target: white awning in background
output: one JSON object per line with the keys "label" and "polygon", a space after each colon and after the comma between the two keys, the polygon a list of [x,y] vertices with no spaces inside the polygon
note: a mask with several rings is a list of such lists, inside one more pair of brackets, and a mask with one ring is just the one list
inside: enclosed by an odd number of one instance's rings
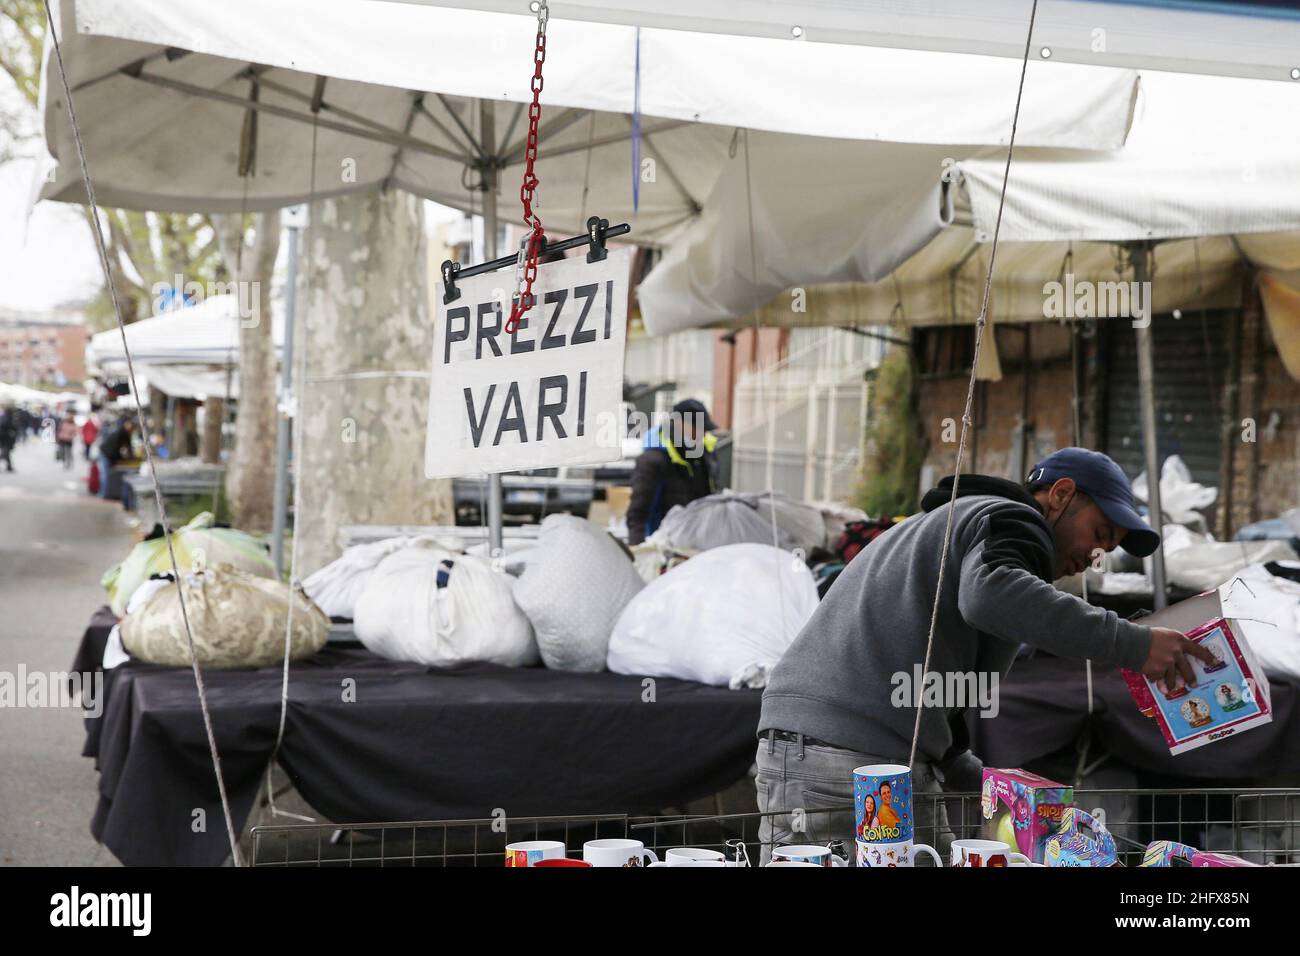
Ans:
{"label": "white awning in background", "polygon": [[[171,311],[127,325],[126,334],[133,361],[139,366],[237,366],[239,358],[239,331],[241,322],[271,321],[273,338],[278,353],[283,341],[283,316],[254,317],[235,295],[213,295],[196,305]],[[110,371],[125,371],[125,358],[120,330],[113,328],[92,336],[86,357],[95,364]]]}
{"label": "white awning in background", "polygon": [[[967,323],[978,314],[1005,167],[1005,151],[921,148],[887,144],[834,144],[820,169],[832,168],[834,153],[858,160],[857,170],[839,175],[808,175],[760,135],[751,139],[752,189],[739,171],[720,178],[699,222],[675,245],[641,286],[640,300],[647,329],[658,335],[694,326],[746,324],[755,308],[764,325],[880,324],[892,317],[913,324]],[[1018,148],[1011,170],[990,306],[993,319],[1016,321],[1044,319],[1044,285],[1068,270],[1078,279],[1109,281],[1133,278],[1117,271],[1117,243],[1156,238],[1154,300],[1157,312],[1190,305],[1235,304],[1241,292],[1236,278],[1243,257],[1254,265],[1284,275],[1300,268],[1300,84],[1144,72],[1132,130],[1125,147],[1108,153]],[[808,297],[806,311],[792,309],[788,289],[828,283]],[[953,211],[951,226],[938,221],[946,172]],[[752,263],[749,225],[751,207],[755,226]]]}

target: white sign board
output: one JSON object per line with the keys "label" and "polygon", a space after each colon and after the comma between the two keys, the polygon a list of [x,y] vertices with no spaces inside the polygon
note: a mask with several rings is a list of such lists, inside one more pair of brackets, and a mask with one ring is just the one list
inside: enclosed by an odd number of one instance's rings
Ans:
{"label": "white sign board", "polygon": [[431,479],[559,466],[604,463],[621,457],[623,375],[629,276],[633,249],[610,250],[605,260],[588,264],[584,254],[539,266],[533,290],[536,303],[510,335],[503,331],[514,289],[514,270],[510,268],[457,281],[460,297],[445,304],[443,283],[439,281],[425,457],[425,476]]}

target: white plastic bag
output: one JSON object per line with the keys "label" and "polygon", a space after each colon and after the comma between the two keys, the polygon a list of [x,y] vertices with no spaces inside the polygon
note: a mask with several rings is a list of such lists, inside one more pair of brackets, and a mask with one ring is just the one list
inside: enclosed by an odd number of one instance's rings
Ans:
{"label": "white plastic bag", "polygon": [[630,559],[609,535],[573,515],[557,514],[546,517],[532,555],[514,589],[514,599],[532,623],[543,662],[551,669],[586,672],[603,671],[611,632],[622,610],[645,585]]}
{"label": "white plastic bag", "polygon": [[321,610],[331,618],[353,619],[357,601],[363,592],[374,569],[389,555],[401,549],[415,547],[434,547],[432,538],[399,536],[347,548],[339,558],[315,572],[303,581],[303,588]]}
{"label": "white plastic bag", "polygon": [[686,679],[723,687],[755,665],[771,667],[777,662],[815,610],[818,598],[812,575],[806,565],[790,553],[769,545],[748,543],[709,549],[657,578],[632,599],[616,623],[610,642],[607,665],[615,673]]}
{"label": "white plastic bag", "polygon": [[[1205,486],[1193,481],[1189,470],[1179,455],[1172,455],[1166,459],[1161,467],[1160,485],[1161,509],[1170,522],[1205,530],[1205,518],[1199,512],[1213,504],[1217,498],[1217,487]],[[1143,471],[1133,482],[1134,495],[1139,501],[1148,502],[1147,472]]]}
{"label": "white plastic bag", "polygon": [[[513,600],[510,577],[493,569],[489,560],[469,555],[456,555],[438,548],[414,547],[399,550],[386,557],[373,572],[355,608],[354,629],[358,639],[369,649],[383,657],[435,666],[448,666],[475,661],[490,662],[510,666],[525,666],[538,663],[539,653],[529,621]],[[440,569],[446,571],[446,586],[439,587],[437,581]]]}

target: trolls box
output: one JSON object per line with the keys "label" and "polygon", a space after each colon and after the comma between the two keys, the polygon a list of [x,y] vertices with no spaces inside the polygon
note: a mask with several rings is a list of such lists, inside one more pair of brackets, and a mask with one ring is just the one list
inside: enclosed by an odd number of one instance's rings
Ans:
{"label": "trolls box", "polygon": [[1171,689],[1134,671],[1123,670],[1123,676],[1141,712],[1154,719],[1171,753],[1176,755],[1272,721],[1269,685],[1237,623],[1225,614],[1219,592],[1207,592],[1141,619],[1141,625],[1172,627],[1210,650],[1216,659],[1211,665],[1190,657],[1197,685],[1190,687],[1181,681]]}
{"label": "trolls box", "polygon": [[1044,846],[1047,839],[1057,832],[1064,812],[1073,803],[1073,791],[1071,787],[1021,769],[984,768],[980,810],[984,819],[982,838],[1004,842],[1036,863],[1044,863]]}

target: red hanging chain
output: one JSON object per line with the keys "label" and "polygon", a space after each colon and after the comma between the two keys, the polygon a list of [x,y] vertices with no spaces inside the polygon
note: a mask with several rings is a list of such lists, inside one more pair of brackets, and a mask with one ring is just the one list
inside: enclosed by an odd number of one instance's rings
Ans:
{"label": "red hanging chain", "polygon": [[549,13],[546,0],[538,0],[537,12],[538,28],[535,51],[535,70],[531,84],[533,97],[528,112],[528,131],[525,155],[525,168],[520,194],[523,210],[523,222],[531,229],[521,244],[516,267],[516,288],[510,315],[505,323],[505,333],[514,333],[526,312],[534,306],[533,285],[537,271],[539,253],[544,239],[543,227],[539,216],[533,212],[532,204],[536,187],[539,181],[534,169],[537,152],[538,130],[541,112],[540,96],[543,86],[543,67],[546,49],[546,29]]}

